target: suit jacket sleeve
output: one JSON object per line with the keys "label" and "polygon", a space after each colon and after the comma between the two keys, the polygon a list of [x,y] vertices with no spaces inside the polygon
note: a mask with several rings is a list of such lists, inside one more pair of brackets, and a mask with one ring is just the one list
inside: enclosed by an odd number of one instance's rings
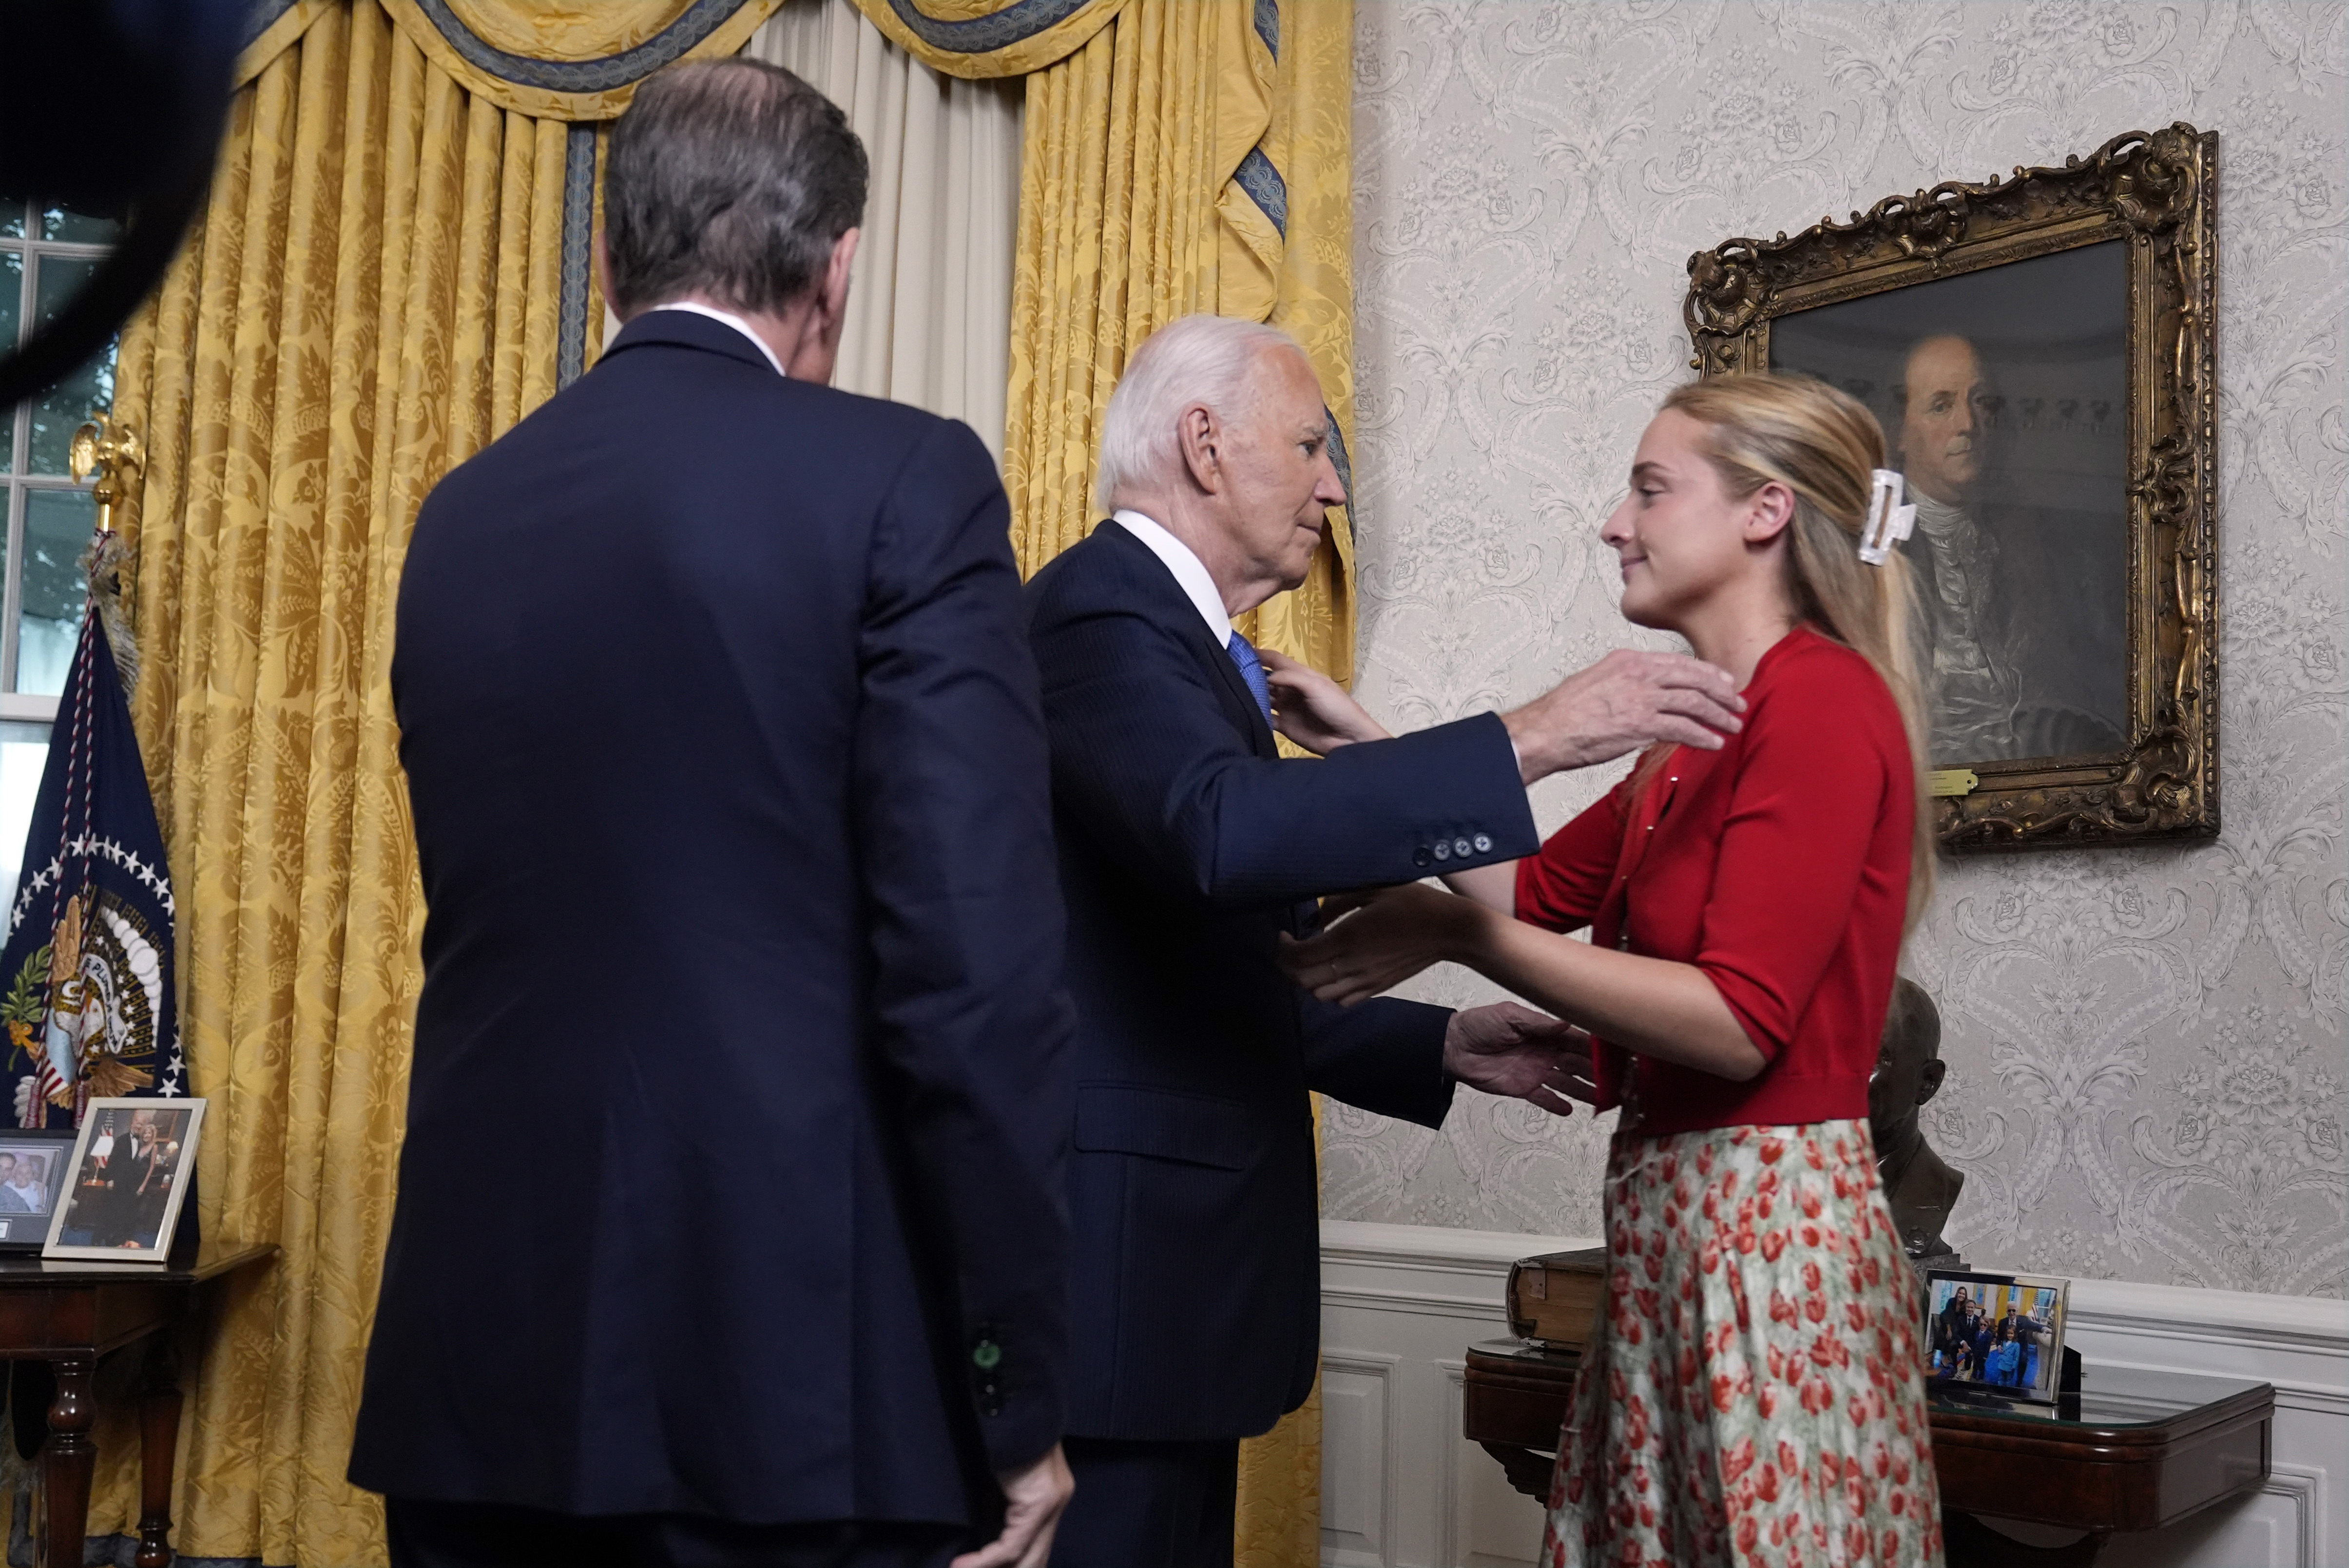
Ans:
{"label": "suit jacket sleeve", "polygon": [[1222,905],[1291,902],[1352,888],[1408,882],[1433,873],[1527,855],[1538,843],[1515,755],[1501,720],[1490,713],[1390,740],[1347,746],[1322,761],[1258,757],[1225,716],[1206,671],[1173,630],[1138,613],[1115,610],[1039,616],[1031,631],[1045,687],[1060,802],[1114,860],[1152,868],[1169,883]]}
{"label": "suit jacket sleeve", "polygon": [[926,1212],[936,1219],[958,1291],[961,1370],[991,1464],[1000,1471],[1037,1459],[1062,1435],[1067,1245],[1063,1168],[1073,1112],[1070,1074],[1072,1015],[1061,985],[1064,920],[1052,848],[1048,766],[1032,659],[1022,637],[1019,583],[1008,542],[1008,503],[983,446],[964,426],[942,423],[914,451],[876,521],[860,654],[862,697],[854,749],[858,846],[868,886],[875,1041],[902,1080],[903,1119]]}
{"label": "suit jacket sleeve", "polygon": [[1448,1112],[1456,1082],[1443,1068],[1444,1046],[1453,1010],[1394,998],[1375,998],[1348,1008],[1306,997],[1304,1001],[1302,1040],[1307,1084],[1314,1089],[1361,1109],[1429,1128],[1439,1128]]}

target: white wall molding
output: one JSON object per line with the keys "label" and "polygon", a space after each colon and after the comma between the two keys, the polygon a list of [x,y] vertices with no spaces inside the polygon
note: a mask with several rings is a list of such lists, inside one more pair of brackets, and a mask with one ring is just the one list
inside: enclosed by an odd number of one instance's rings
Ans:
{"label": "white wall molding", "polygon": [[[1346,1568],[1510,1568],[1531,1562],[1539,1542],[1540,1509],[1508,1488],[1496,1461],[1460,1436],[1464,1350],[1473,1343],[1506,1335],[1503,1298],[1509,1263],[1535,1253],[1597,1244],[1591,1240],[1325,1220],[1322,1232],[1325,1382],[1374,1377],[1379,1396],[1325,1404],[1325,1497],[1349,1497],[1350,1529],[1324,1532],[1323,1563]],[[2330,1504],[2333,1472],[2349,1463],[2349,1303],[2103,1281],[2077,1281],[2073,1287],[2069,1338],[2094,1363],[2259,1378],[2277,1387],[2272,1471],[2259,1493],[2198,1516],[2170,1536],[2117,1537],[2099,1562],[2106,1568],[2349,1568],[2349,1544]],[[1387,1491],[1372,1508],[1358,1495],[1373,1473]],[[1376,1404],[1377,1432],[1350,1430]]]}

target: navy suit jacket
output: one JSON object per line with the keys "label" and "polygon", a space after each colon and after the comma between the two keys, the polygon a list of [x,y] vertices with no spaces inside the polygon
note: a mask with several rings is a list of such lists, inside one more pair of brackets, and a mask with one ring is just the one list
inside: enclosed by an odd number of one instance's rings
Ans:
{"label": "navy suit jacket", "polygon": [[350,1476],[390,1494],[603,1514],[670,1511],[750,1522],[846,1519],[983,1522],[993,1470],[1035,1459],[1062,1435],[1069,1037],[1044,739],[1000,483],[970,430],[911,408],[783,378],[730,326],[681,312],[634,320],[598,366],[436,487],[419,513],[400,586],[392,683],[428,906],[406,1140]]}
{"label": "navy suit jacket", "polygon": [[1310,1391],[1319,1347],[1318,1189],[1308,1089],[1433,1128],[1445,1117],[1454,1086],[1441,1067],[1448,1010],[1392,999],[1344,1009],[1314,1001],[1275,967],[1277,936],[1315,930],[1317,895],[1425,876],[1441,844],[1449,868],[1531,854],[1539,845],[1506,727],[1490,714],[1392,740],[1346,747],[1325,760],[1279,759],[1271,731],[1237,668],[1161,560],[1112,521],[1050,562],[1029,585],[1030,636],[1042,678],[1061,873],[1070,914],[1069,984],[1078,1009],[1075,1150],[1068,1168],[1072,1238],[1070,1431],[1090,1437],[1162,1440],[1226,1439],[1263,1432]]}

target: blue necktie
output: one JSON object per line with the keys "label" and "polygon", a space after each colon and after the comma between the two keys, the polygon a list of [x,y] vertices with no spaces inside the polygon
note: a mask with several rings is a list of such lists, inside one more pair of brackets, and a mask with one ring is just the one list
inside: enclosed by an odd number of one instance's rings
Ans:
{"label": "blue necktie", "polygon": [[1272,721],[1272,708],[1267,673],[1255,649],[1241,634],[1234,630],[1226,647],[1269,726]]}

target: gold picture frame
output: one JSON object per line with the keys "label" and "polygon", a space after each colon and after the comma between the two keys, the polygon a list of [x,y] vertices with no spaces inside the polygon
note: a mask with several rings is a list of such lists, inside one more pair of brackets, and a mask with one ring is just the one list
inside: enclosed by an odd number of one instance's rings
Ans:
{"label": "gold picture frame", "polygon": [[1980,183],[1951,181],[1774,240],[1733,239],[1691,257],[1684,318],[1702,375],[1772,368],[1823,375],[1876,407],[1920,521],[1904,549],[1917,573],[1938,675],[1932,781],[1940,845],[1957,851],[2214,837],[2220,828],[2215,343],[2217,135],[2181,124],[2115,137],[2089,156]]}

